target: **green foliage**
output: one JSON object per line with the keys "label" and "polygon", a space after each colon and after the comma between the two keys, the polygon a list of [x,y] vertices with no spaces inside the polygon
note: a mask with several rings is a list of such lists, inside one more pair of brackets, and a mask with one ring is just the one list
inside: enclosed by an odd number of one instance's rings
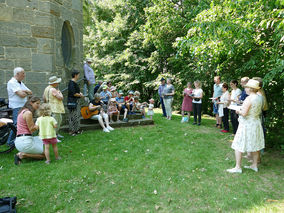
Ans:
{"label": "green foliage", "polygon": [[284,71],[284,20],[283,1],[275,0],[240,0],[236,1],[226,0],[171,0],[103,0],[85,0],[84,6],[85,16],[85,33],[84,37],[85,55],[94,59],[96,75],[107,80],[111,80],[121,88],[126,91],[130,89],[141,91],[143,100],[153,97],[158,101],[157,88],[161,77],[173,77],[176,90],[174,105],[176,109],[180,109],[182,98],[182,91],[188,81],[202,80],[205,93],[203,104],[203,112],[211,115],[212,105],[208,98],[212,95],[213,79],[214,75],[221,75],[223,80],[228,82],[233,79],[239,79],[245,76],[253,77],[258,76],[264,78],[264,87],[267,93],[270,108],[267,119],[269,144],[274,145],[284,144],[283,135],[284,120],[282,118],[284,114],[283,100],[284,96]]}

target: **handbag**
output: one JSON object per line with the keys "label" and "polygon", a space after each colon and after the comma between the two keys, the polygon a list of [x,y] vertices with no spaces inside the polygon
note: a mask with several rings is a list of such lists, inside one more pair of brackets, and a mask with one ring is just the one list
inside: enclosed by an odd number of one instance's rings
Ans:
{"label": "handbag", "polygon": [[16,213],[16,209],[15,208],[17,201],[17,197],[3,197],[5,198],[0,198],[0,213]]}

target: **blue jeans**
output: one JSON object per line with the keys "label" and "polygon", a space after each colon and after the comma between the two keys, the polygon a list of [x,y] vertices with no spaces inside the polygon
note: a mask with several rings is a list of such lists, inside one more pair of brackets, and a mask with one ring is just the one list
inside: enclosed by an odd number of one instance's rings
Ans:
{"label": "blue jeans", "polygon": [[165,108],[164,102],[162,97],[160,97],[160,102],[162,106],[163,116],[167,117],[165,116],[167,116]]}
{"label": "blue jeans", "polygon": [[[13,122],[13,123],[16,127],[17,125],[17,120],[18,112],[20,111],[21,107],[19,108],[15,108],[14,107],[12,116]],[[13,145],[14,143],[14,139],[15,141],[16,135],[12,132],[10,132],[10,134],[8,138],[7,143],[9,145]]]}

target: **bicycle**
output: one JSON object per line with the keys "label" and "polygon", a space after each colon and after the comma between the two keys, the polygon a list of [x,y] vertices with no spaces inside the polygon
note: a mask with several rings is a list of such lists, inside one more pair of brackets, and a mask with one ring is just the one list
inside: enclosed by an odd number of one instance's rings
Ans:
{"label": "bicycle", "polygon": [[[12,123],[1,122],[0,129],[0,154],[2,154],[9,153],[15,149],[15,145],[14,142],[16,138],[16,134],[17,130],[16,131],[16,126]],[[2,98],[0,98],[0,119],[3,118],[7,119],[11,119],[13,110],[8,107],[8,103]],[[9,135],[10,137],[9,145],[8,143]]]}

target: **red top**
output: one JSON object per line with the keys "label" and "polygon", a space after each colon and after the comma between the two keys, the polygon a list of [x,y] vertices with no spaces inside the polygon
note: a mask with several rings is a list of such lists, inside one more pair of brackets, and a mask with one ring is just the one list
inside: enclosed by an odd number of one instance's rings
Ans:
{"label": "red top", "polygon": [[23,118],[23,113],[27,111],[28,110],[24,110],[18,115],[17,120],[17,135],[24,134],[33,134],[30,131],[26,122]]}

